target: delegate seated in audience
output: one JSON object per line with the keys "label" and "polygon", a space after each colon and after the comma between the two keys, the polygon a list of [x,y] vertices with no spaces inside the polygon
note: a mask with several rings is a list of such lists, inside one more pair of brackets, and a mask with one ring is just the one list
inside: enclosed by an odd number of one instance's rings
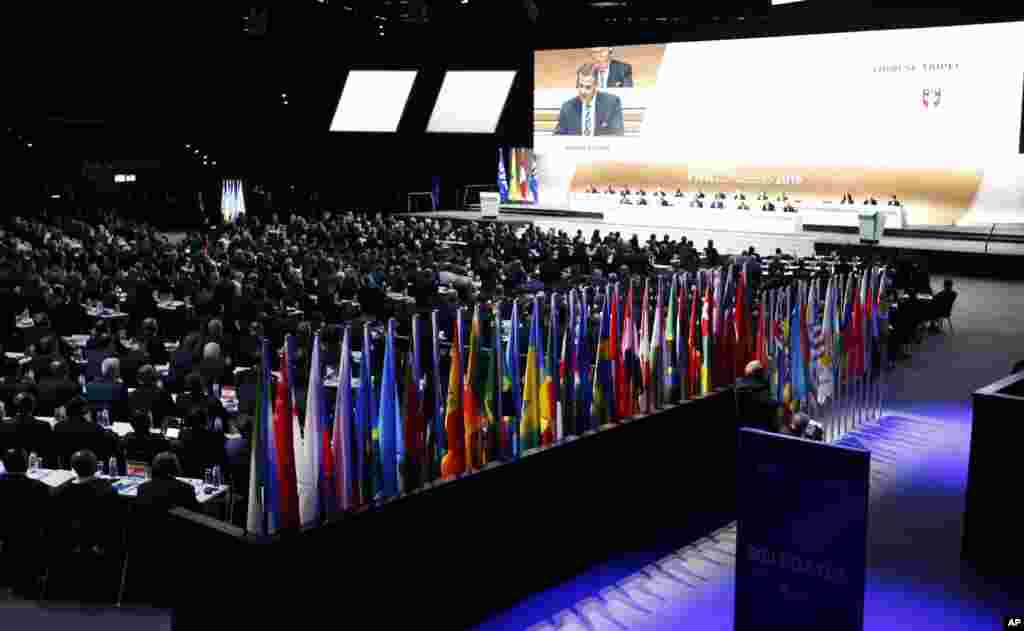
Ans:
{"label": "delegate seated in audience", "polygon": [[36,598],[46,552],[43,545],[46,529],[51,520],[52,500],[49,488],[42,482],[28,477],[28,453],[22,449],[13,448],[2,451],[2,461],[6,474],[0,477],[0,506],[5,507],[4,516],[0,521],[0,548],[3,552],[2,563],[7,584],[16,596],[24,598]]}
{"label": "delegate seated in audience", "polygon": [[54,515],[53,524],[59,541],[73,552],[84,556],[82,560],[104,556],[115,547],[121,538],[121,506],[111,480],[97,477],[98,465],[97,455],[89,450],[79,450],[71,456],[71,467],[77,477],[56,491],[54,499]]}
{"label": "delegate seated in audience", "polygon": [[162,365],[170,363],[170,355],[158,334],[159,328],[158,322],[156,318],[150,317],[143,320],[141,328],[141,333],[139,341],[139,346],[145,356],[145,361],[154,365]]}
{"label": "delegate seated in audience", "polygon": [[80,450],[88,450],[106,462],[110,456],[118,454],[118,438],[114,433],[102,428],[86,415],[88,406],[84,398],[79,396],[74,398],[65,405],[66,418],[56,423],[53,429],[53,443],[58,466],[67,468],[72,454]]}
{"label": "delegate seated in audience", "polygon": [[53,429],[48,423],[35,417],[36,399],[34,395],[27,392],[16,394],[13,401],[13,418],[0,422],[0,452],[10,449],[22,449],[29,453],[34,453],[45,459],[48,463],[52,463],[53,453]]}
{"label": "delegate seated in audience", "polygon": [[67,364],[58,359],[51,362],[49,369],[49,375],[39,380],[36,386],[37,397],[37,414],[46,417],[51,417],[55,416],[56,409],[63,406],[69,401],[81,393],[81,387],[69,378]]}
{"label": "delegate seated in audience", "polygon": [[205,468],[216,466],[224,466],[226,457],[225,450],[225,436],[223,431],[211,431],[210,426],[211,420],[203,408],[198,406],[191,409],[185,419],[185,428],[181,432],[177,440],[171,441],[172,449],[181,459],[185,477],[203,479]]}
{"label": "delegate seated in audience", "polygon": [[120,377],[120,361],[115,357],[108,357],[101,363],[101,375],[99,379],[86,385],[86,399],[94,409],[104,409],[109,412],[111,421],[120,421],[126,416],[125,404],[128,397],[128,388],[122,381]]}
{"label": "delegate seated in audience", "polygon": [[153,457],[150,479],[138,486],[137,502],[140,506],[159,511],[165,511],[179,507],[198,512],[200,508],[195,489],[192,485],[175,479],[183,473],[178,458],[174,453],[164,451]]}
{"label": "delegate seated in audience", "polygon": [[714,267],[718,265],[719,259],[719,252],[715,249],[713,240],[709,240],[704,252],[705,262],[708,266]]}
{"label": "delegate seated in audience", "polygon": [[151,365],[147,364],[139,368],[137,375],[138,386],[128,397],[125,406],[127,410],[149,410],[157,425],[161,425],[163,420],[169,416],[174,416],[176,407],[171,395],[160,385],[156,369]]}
{"label": "delegate seated in audience", "polygon": [[143,408],[132,411],[131,422],[132,431],[125,435],[120,441],[120,449],[126,462],[150,464],[157,454],[169,450],[170,444],[163,436],[152,433],[153,423],[150,412]]}

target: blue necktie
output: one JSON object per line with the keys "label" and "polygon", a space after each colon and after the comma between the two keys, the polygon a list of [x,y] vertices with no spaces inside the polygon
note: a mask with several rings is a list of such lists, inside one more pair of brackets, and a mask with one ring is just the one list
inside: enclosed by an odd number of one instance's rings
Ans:
{"label": "blue necktie", "polygon": [[588,104],[586,107],[585,115],[584,136],[591,136],[591,108]]}

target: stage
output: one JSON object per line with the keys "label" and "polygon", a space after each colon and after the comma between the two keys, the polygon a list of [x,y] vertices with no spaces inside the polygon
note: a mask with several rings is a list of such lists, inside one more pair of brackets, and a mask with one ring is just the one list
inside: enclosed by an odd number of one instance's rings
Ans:
{"label": "stage", "polygon": [[[1024,228],[1008,224],[983,228],[939,226],[913,226],[886,230],[880,243],[872,246],[863,245],[855,228],[839,226],[824,227],[804,225],[802,231],[789,233],[737,228],[702,225],[700,217],[693,213],[687,213],[685,224],[671,227],[626,221],[620,214],[617,221],[608,221],[597,213],[557,214],[541,209],[538,214],[525,206],[512,211],[503,209],[497,217],[483,217],[479,211],[445,210],[410,214],[415,217],[506,224],[521,228],[531,224],[543,230],[563,231],[572,236],[581,230],[588,238],[595,229],[604,234],[618,231],[625,240],[635,234],[644,242],[652,234],[678,239],[684,236],[701,249],[712,239],[717,250],[724,254],[737,253],[752,246],[762,255],[773,254],[776,249],[797,256],[808,256],[836,251],[860,254],[869,252],[876,256],[894,256],[909,255],[927,258],[932,273],[955,273],[1008,278],[1024,278]],[[700,209],[704,213],[741,212],[724,210]]]}

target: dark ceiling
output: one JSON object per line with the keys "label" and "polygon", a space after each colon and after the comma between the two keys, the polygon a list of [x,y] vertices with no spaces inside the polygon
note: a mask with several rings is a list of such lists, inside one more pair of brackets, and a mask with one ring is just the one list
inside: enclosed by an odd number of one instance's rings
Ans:
{"label": "dark ceiling", "polygon": [[[420,151],[436,155],[440,146],[422,139],[421,111],[404,128],[420,130],[399,135],[392,145],[378,137],[371,142],[326,131],[348,68],[412,65],[426,69],[427,88],[411,100],[428,108],[445,68],[518,68],[521,72],[498,134],[489,144],[529,144],[531,49],[749,35],[862,27],[866,28],[964,21],[986,15],[995,2],[977,0],[970,8],[922,12],[916,9],[884,15],[866,8],[911,6],[910,0],[847,0],[837,8],[835,0],[813,0],[772,10],[769,0],[723,0],[711,3],[674,3],[649,0],[329,0],[294,0],[281,7],[254,9],[231,1],[181,5],[104,3],[41,5],[6,10],[2,35],[5,58],[9,145],[31,141],[35,153],[72,162],[88,158],[154,159],[197,165],[188,143],[232,173],[306,168],[324,164],[323,152],[366,154],[371,149],[393,154]],[[448,152],[485,146],[476,139],[444,138]]]}

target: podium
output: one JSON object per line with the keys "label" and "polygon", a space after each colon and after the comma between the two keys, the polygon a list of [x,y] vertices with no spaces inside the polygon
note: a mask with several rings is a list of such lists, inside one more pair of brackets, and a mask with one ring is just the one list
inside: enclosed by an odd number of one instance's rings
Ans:
{"label": "podium", "polygon": [[858,214],[859,219],[860,237],[861,243],[876,244],[879,242],[884,230],[886,215],[881,212],[875,210],[870,212],[863,212]]}
{"label": "podium", "polygon": [[480,192],[480,201],[481,217],[492,218],[497,218],[499,214],[499,208],[501,199],[499,193],[487,192]]}

